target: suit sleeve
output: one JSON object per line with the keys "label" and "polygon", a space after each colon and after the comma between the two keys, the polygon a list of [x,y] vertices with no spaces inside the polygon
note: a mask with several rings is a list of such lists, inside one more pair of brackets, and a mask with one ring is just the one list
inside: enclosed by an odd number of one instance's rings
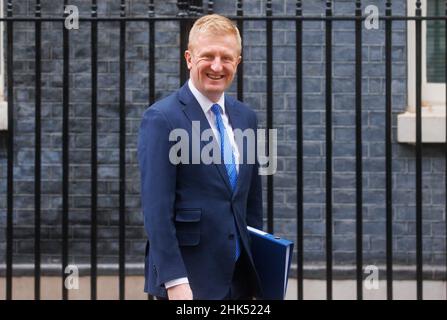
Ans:
{"label": "suit sleeve", "polygon": [[255,142],[256,158],[255,165],[253,165],[249,192],[247,200],[247,225],[251,226],[258,229],[262,230],[263,226],[263,216],[262,193],[262,186],[261,177],[259,174],[259,165],[257,153],[257,121],[256,114],[254,114],[253,127],[255,131]]}
{"label": "suit sleeve", "polygon": [[174,142],[169,141],[170,126],[165,116],[158,110],[151,107],[144,113],[140,128],[138,140],[138,154],[141,176],[141,199],[144,218],[144,226],[149,240],[154,267],[157,273],[157,285],[161,286],[170,280],[187,277],[186,269],[179,249],[174,222],[174,210],[176,179],[176,166],[169,161],[169,149]]}

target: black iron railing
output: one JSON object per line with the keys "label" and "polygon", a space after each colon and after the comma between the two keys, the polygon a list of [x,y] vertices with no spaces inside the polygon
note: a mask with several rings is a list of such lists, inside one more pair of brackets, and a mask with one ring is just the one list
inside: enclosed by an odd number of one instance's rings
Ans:
{"label": "black iron railing", "polygon": [[[325,27],[325,41],[326,169],[326,231],[326,263],[327,299],[332,299],[333,294],[332,197],[332,179],[333,175],[332,160],[332,96],[333,92],[332,81],[332,29],[334,21],[355,21],[355,72],[356,220],[356,263],[357,299],[363,299],[362,283],[363,279],[362,148],[362,24],[366,17],[362,15],[361,1],[356,0],[352,16],[333,16],[333,1],[326,1],[325,13],[321,16],[303,16],[302,1],[296,1],[295,16],[273,16],[272,11],[272,1],[266,1],[265,16],[244,16],[243,0],[238,0],[236,15],[228,17],[235,21],[242,33],[245,21],[266,21],[266,66],[267,128],[273,128],[273,21],[295,21],[296,43],[296,125],[297,161],[296,170],[297,186],[296,231],[298,300],[303,298],[303,101],[303,25],[309,21],[322,21]],[[91,23],[91,207],[91,299],[97,299],[97,260],[98,158],[97,124],[98,84],[98,23],[110,21],[119,21],[119,133],[119,298],[125,299],[125,189],[126,168],[125,163],[126,137],[125,107],[126,95],[126,24],[132,21],[146,22],[148,26],[149,88],[148,96],[150,105],[155,101],[155,21],[179,21],[180,44],[179,48],[180,70],[179,84],[184,83],[188,76],[183,56],[188,40],[188,31],[195,19],[203,13],[213,13],[213,1],[208,1],[206,6],[200,1],[178,1],[178,14],[174,16],[157,16],[153,0],[148,1],[147,17],[126,17],[126,2],[121,0],[120,17],[99,17],[97,1],[91,0],[91,17],[82,17],[78,20]],[[35,285],[34,289],[35,299],[40,299],[41,257],[41,111],[41,82],[42,21],[60,22],[63,35],[63,105],[62,148],[63,152],[62,189],[62,279],[66,276],[64,272],[69,256],[68,238],[69,216],[69,147],[70,59],[69,54],[70,44],[69,31],[63,26],[67,13],[60,17],[41,17],[41,1],[35,0],[35,17],[13,17],[13,0],[7,0],[7,16],[0,19],[6,26],[7,45],[6,49],[8,112],[7,166],[6,283],[6,299],[12,299],[13,257],[13,245],[14,233],[13,222],[14,114],[14,27],[17,22],[34,22],[35,28],[35,235],[34,267]],[[416,268],[417,298],[423,299],[422,194],[422,143],[421,116],[422,20],[441,20],[445,22],[447,32],[447,0],[445,15],[438,17],[421,16],[421,1],[416,1],[415,16],[392,16],[392,0],[387,0],[385,15],[379,19],[385,20],[385,98],[386,130],[385,134],[386,196],[386,267],[387,299],[393,299],[393,273],[392,150],[392,33],[394,21],[415,21],[416,27],[416,183]],[[274,201],[273,174],[267,177],[267,230],[274,233]],[[241,63],[237,77],[237,97],[242,100],[244,96],[243,77],[244,67]],[[68,299],[67,291],[62,280],[62,297]]]}

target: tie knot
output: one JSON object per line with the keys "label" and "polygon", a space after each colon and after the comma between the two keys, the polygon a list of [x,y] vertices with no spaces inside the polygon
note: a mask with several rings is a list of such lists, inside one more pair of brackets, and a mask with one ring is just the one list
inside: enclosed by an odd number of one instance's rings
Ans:
{"label": "tie knot", "polygon": [[221,114],[221,106],[218,104],[213,104],[211,108],[212,112],[217,116],[219,114]]}

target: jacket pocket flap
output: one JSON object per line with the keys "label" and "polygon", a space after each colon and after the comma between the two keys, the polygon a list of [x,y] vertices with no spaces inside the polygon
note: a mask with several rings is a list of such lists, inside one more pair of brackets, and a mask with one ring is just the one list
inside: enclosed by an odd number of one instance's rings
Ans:
{"label": "jacket pocket flap", "polygon": [[201,220],[201,209],[177,209],[176,212],[175,221],[180,222],[197,222]]}

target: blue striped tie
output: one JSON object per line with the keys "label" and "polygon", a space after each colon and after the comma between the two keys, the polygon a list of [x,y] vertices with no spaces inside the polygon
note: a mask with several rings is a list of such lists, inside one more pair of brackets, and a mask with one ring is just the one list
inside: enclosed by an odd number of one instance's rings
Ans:
{"label": "blue striped tie", "polygon": [[[233,191],[235,190],[237,183],[238,174],[236,168],[235,159],[231,144],[227,133],[225,128],[221,114],[221,107],[217,104],[213,104],[211,108],[216,117],[216,125],[219,132],[220,140],[221,157],[226,168],[232,190]],[[235,256],[235,260],[239,259],[240,253],[239,235],[236,224],[235,226],[237,238],[236,241]]]}

